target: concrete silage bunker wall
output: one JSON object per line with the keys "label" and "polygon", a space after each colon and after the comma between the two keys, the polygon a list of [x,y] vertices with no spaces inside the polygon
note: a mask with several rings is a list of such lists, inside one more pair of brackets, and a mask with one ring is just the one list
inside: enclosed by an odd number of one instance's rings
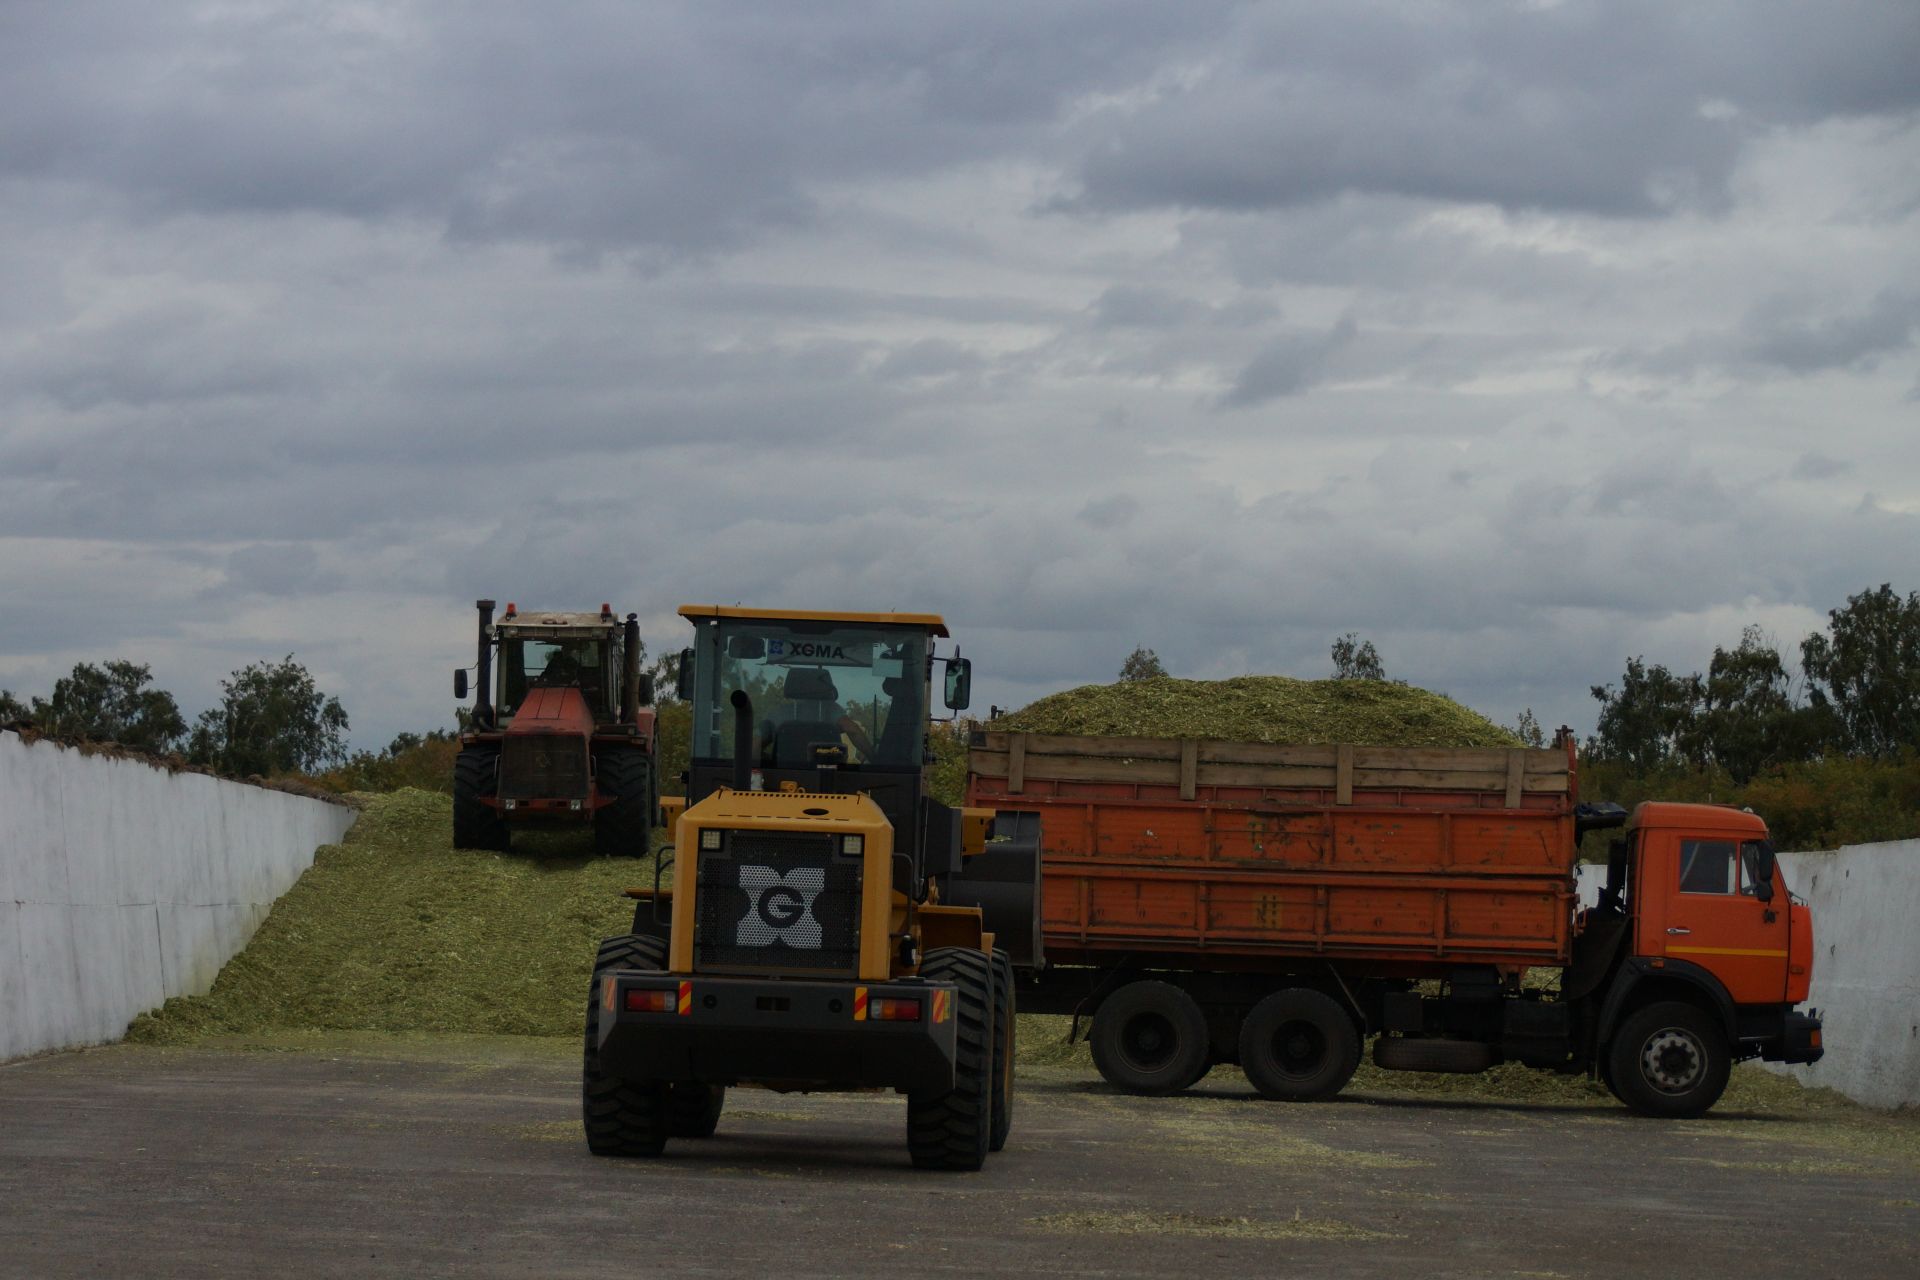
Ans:
{"label": "concrete silage bunker wall", "polygon": [[[1781,853],[1780,859],[1787,884],[1812,909],[1816,951],[1813,982],[1807,1005],[1821,1012],[1826,1055],[1812,1066],[1767,1065],[1813,1086],[1831,1088],[1859,1102],[1884,1109],[1920,1105],[1920,927],[1920,839],[1845,847],[1835,851]],[[1579,870],[1582,902],[1594,903],[1605,877],[1605,867],[1584,864]]]}
{"label": "concrete silage bunker wall", "polygon": [[204,994],[223,965],[243,948],[274,903],[310,864],[317,847],[340,840],[356,812],[344,805],[188,772],[175,773],[138,759],[88,754],[47,741],[28,742],[12,731],[0,731],[0,1059],[117,1039],[134,1017],[177,995]]}

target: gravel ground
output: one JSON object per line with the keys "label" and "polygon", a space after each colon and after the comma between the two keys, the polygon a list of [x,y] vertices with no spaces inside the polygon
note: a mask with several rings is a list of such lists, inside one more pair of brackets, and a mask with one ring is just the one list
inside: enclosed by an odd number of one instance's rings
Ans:
{"label": "gravel ground", "polygon": [[1294,1107],[1256,1101],[1230,1070],[1173,1100],[1118,1096],[1080,1064],[1023,1068],[1013,1142],[978,1175],[920,1175],[905,1160],[903,1102],[891,1096],[785,1096],[736,1090],[715,1139],[675,1144],[662,1161],[596,1161],[578,1136],[574,1048],[569,1041],[334,1035],[167,1046],[133,1045],[55,1055],[0,1068],[0,1276],[779,1274],[784,1277],[885,1274],[1436,1276],[1912,1276],[1920,1273],[1920,1118],[1871,1114],[1827,1099],[1776,1107],[1766,1089],[1701,1122],[1637,1120],[1607,1100],[1513,1102],[1463,1095],[1414,1097],[1369,1087],[1330,1103]]}

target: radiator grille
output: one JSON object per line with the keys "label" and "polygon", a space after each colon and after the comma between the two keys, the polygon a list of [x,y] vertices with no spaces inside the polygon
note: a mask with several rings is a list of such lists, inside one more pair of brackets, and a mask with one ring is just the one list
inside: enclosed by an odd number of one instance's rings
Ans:
{"label": "radiator grille", "polygon": [[835,855],[835,836],[817,833],[730,831],[722,851],[702,853],[698,870],[698,925],[695,967],[711,971],[856,974],[858,965],[861,880],[861,859]]}
{"label": "radiator grille", "polygon": [[590,776],[587,741],[583,737],[571,735],[518,734],[507,736],[502,744],[498,794],[505,799],[587,799]]}

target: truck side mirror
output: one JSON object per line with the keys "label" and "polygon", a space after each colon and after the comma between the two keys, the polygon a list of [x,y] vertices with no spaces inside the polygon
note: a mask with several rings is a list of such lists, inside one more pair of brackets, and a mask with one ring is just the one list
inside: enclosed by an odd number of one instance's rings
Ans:
{"label": "truck side mirror", "polygon": [[1751,851],[1747,857],[1747,873],[1756,899],[1764,903],[1770,901],[1774,895],[1773,882],[1777,860],[1775,850],[1769,841],[1762,841],[1746,846]]}
{"label": "truck side mirror", "polygon": [[464,668],[456,669],[454,680],[454,692],[457,700],[466,700],[469,690],[467,672]]}
{"label": "truck side mirror", "polygon": [[944,704],[948,709],[957,711],[966,709],[970,704],[970,659],[955,657],[946,660],[944,687]]}
{"label": "truck side mirror", "polygon": [[694,681],[693,669],[694,659],[694,651],[690,647],[680,651],[676,675],[676,693],[681,700],[691,700]]}

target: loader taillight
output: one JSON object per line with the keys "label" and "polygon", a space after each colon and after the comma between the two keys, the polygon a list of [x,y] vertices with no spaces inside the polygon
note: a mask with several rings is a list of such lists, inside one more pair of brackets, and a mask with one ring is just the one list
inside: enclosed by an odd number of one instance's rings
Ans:
{"label": "loader taillight", "polygon": [[627,1012],[638,1013],[669,1013],[675,1011],[675,994],[672,990],[630,989],[625,992],[625,1008]]}
{"label": "loader taillight", "polygon": [[917,999],[889,998],[873,997],[868,1002],[868,1019],[878,1021],[919,1021],[921,1017],[921,1002]]}

